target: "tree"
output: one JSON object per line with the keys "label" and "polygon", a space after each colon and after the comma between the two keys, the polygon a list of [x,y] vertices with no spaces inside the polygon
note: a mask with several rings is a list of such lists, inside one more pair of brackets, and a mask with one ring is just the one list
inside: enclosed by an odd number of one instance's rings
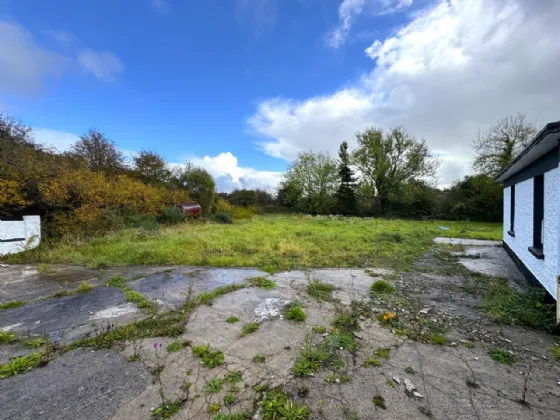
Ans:
{"label": "tree", "polygon": [[338,171],[340,182],[336,195],[336,202],[337,200],[336,208],[337,212],[344,215],[353,215],[357,213],[357,203],[355,191],[355,186],[356,180],[353,171],[350,166],[350,157],[348,151],[348,145],[345,140],[341,145],[339,151],[339,164]]}
{"label": "tree", "polygon": [[442,207],[443,215],[448,218],[461,220],[470,219],[480,221],[486,221],[490,222],[501,221],[503,216],[503,190],[502,186],[495,182],[493,178],[482,174],[467,176],[463,179],[455,183],[449,190],[445,191],[445,197]]}
{"label": "tree", "polygon": [[191,162],[187,161],[184,166],[176,169],[173,174],[172,185],[178,188],[185,188],[188,192],[189,196],[200,204],[202,208],[202,214],[206,216],[210,214],[213,202],[214,202],[215,186],[215,181],[208,171],[202,168],[194,166]]}
{"label": "tree", "polygon": [[151,151],[143,150],[138,153],[133,159],[135,169],[139,174],[142,180],[147,183],[152,185],[159,186],[166,185],[169,181],[171,176],[171,172],[167,167],[165,160],[161,156],[156,153]]}
{"label": "tree", "polygon": [[87,133],[81,136],[79,141],[76,142],[72,147],[70,155],[84,162],[88,168],[96,172],[106,172],[113,173],[118,172],[124,169],[124,156],[117,148],[114,142],[106,138],[104,134],[94,129],[90,129]]}
{"label": "tree", "polygon": [[516,115],[503,118],[494,124],[484,133],[479,132],[473,143],[476,155],[473,165],[474,170],[481,174],[485,174],[494,178],[505,168],[510,164],[513,160],[531,141],[537,131],[536,127],[527,121],[524,114],[519,113]]}
{"label": "tree", "polygon": [[432,154],[424,140],[419,140],[411,135],[402,127],[396,127],[387,132],[376,128],[370,128],[356,135],[358,144],[358,148],[352,153],[353,161],[361,173],[362,182],[369,185],[374,192],[384,214],[388,213],[391,194],[397,192],[399,188],[405,184],[415,180],[425,180],[435,176],[440,164],[439,159]]}
{"label": "tree", "polygon": [[[315,153],[311,152],[301,152],[289,168],[285,176],[285,184],[290,186],[291,200],[296,199],[296,206],[298,210],[313,213],[325,213],[330,212],[338,180],[337,167],[337,162],[326,153],[320,152]],[[292,196],[294,192],[298,193],[297,197]]]}

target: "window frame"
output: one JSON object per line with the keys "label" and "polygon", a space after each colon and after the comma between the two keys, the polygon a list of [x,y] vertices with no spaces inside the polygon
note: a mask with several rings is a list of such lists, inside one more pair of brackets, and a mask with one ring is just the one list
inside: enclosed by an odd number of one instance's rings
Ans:
{"label": "window frame", "polygon": [[538,259],[544,259],[544,251],[543,253],[544,245],[544,204],[545,200],[544,193],[544,173],[533,177],[533,244],[528,251]]}
{"label": "window frame", "polygon": [[515,184],[512,184],[510,188],[510,228],[508,232],[509,236],[515,237]]}

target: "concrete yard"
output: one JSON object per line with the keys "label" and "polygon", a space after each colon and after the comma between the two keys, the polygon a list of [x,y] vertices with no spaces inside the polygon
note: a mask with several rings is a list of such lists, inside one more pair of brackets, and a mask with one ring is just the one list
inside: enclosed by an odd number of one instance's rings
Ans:
{"label": "concrete yard", "polygon": [[[469,270],[506,278],[517,291],[527,287],[500,247],[479,241],[454,251],[447,268],[437,246],[414,265],[414,271],[398,273],[385,269],[327,269],[281,272],[271,275],[255,269],[227,269],[188,267],[125,267],[100,271],[74,266],[37,267],[13,265],[0,267],[0,302],[29,301],[24,306],[0,311],[0,329],[15,335],[21,341],[0,346],[0,365],[15,357],[49,349],[28,349],[21,344],[25,338],[41,336],[56,344],[46,365],[0,380],[0,419],[136,419],[165,418],[158,409],[164,400],[178,406],[172,419],[211,419],[218,415],[245,412],[263,418],[258,403],[268,389],[278,387],[292,400],[311,409],[313,419],[560,419],[560,364],[546,350],[556,342],[553,335],[522,327],[498,324],[483,314],[481,293],[468,292]],[[216,297],[211,304],[197,304],[187,316],[184,330],[178,337],[151,337],[119,342],[107,349],[83,346],[61,350],[79,339],[100,335],[121,325],[156,316],[126,300],[123,288],[104,286],[114,274],[124,278],[126,287],[157,303],[159,312],[183,310],[185,301],[225,285],[243,284],[257,275],[276,282],[276,288],[244,287]],[[293,369],[305,346],[317,346],[340,333],[331,324],[339,313],[352,313],[357,324],[352,333],[358,347],[354,349],[333,348],[339,366],[321,366],[313,375],[297,376]],[[193,347],[205,345],[224,354],[223,364],[209,369],[193,353]],[[317,280],[336,287],[329,299],[317,300],[308,294],[307,285]],[[290,302],[299,302],[307,317],[303,323],[284,318],[282,309]],[[415,341],[399,334],[394,324],[381,325],[386,314],[393,314],[403,328],[419,328]],[[389,297],[370,293],[371,283],[383,278],[397,290]],[[509,365],[493,360],[488,351],[496,347],[515,357],[516,363]],[[445,335],[445,343],[429,344],[430,328]],[[253,321],[259,322],[258,331],[242,334],[243,325]],[[83,281],[95,287],[87,292],[74,292]],[[61,290],[71,292],[61,297],[52,297]],[[177,343],[174,353],[167,350],[171,343]],[[237,323],[225,322],[230,317],[238,317]],[[464,271],[451,271],[459,263]],[[263,356],[257,364],[254,356]]]}

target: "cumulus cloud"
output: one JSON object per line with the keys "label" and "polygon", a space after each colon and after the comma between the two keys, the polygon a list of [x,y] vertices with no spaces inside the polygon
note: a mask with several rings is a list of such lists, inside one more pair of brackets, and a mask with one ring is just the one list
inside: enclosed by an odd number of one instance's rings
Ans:
{"label": "cumulus cloud", "polygon": [[443,163],[438,184],[445,185],[468,172],[472,155],[471,141],[478,130],[483,129],[505,115],[525,112],[530,120],[541,124],[558,119],[560,108],[557,98],[560,94],[557,71],[560,65],[560,27],[555,23],[560,17],[560,2],[546,0],[536,3],[529,0],[442,0],[436,4],[416,13],[412,20],[385,39],[376,40],[364,53],[373,60],[372,70],[364,75],[356,82],[335,92],[298,101],[282,98],[273,98],[262,101],[248,122],[251,129],[262,138],[260,148],[270,155],[290,160],[301,150],[320,149],[335,153],[342,139],[352,142],[355,132],[371,125],[387,128],[396,125],[404,125],[415,135],[426,140],[432,149],[441,155]]}
{"label": "cumulus cloud", "polygon": [[35,141],[48,147],[54,148],[59,152],[64,152],[69,150],[73,144],[77,142],[80,138],[79,136],[73,133],[45,128],[33,128],[33,136]]}
{"label": "cumulus cloud", "polygon": [[363,12],[366,7],[372,10],[374,14],[384,15],[399,12],[408,8],[412,5],[413,0],[343,0],[338,9],[339,23],[332,31],[327,34],[326,41],[329,46],[333,48],[338,48],[342,46],[346,40],[353,24],[357,17]]}
{"label": "cumulus cloud", "polygon": [[239,166],[238,160],[231,152],[225,152],[215,156],[194,157],[188,158],[195,166],[199,166],[207,170],[215,178],[216,182],[217,190],[221,192],[230,192],[235,189],[256,189],[274,190],[282,179],[283,173],[271,171],[262,171],[249,167],[245,167]]}
{"label": "cumulus cloud", "polygon": [[18,94],[31,95],[40,91],[45,82],[50,78],[61,76],[64,72],[80,66],[100,80],[109,81],[115,80],[116,76],[123,71],[124,66],[120,59],[112,53],[106,52],[97,52],[87,47],[75,35],[63,31],[49,30],[44,32],[58,42],[61,52],[46,48],[37,43],[32,35],[27,29],[16,22],[0,20],[0,90]]}
{"label": "cumulus cloud", "polygon": [[113,54],[108,52],[96,52],[90,49],[84,49],[77,54],[77,60],[84,69],[92,74],[97,78],[104,81],[115,81],[117,76],[122,72],[124,67],[123,64],[119,58]]}
{"label": "cumulus cloud", "polygon": [[58,76],[66,69],[70,61],[67,57],[44,48],[37,44],[30,33],[22,26],[14,22],[8,21],[0,21],[0,90],[28,95],[36,93],[40,89],[47,78]]}

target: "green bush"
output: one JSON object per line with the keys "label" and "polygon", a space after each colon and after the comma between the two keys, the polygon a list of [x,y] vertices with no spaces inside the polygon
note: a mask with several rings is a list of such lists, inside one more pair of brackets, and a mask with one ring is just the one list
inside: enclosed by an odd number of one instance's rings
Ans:
{"label": "green bush", "polygon": [[180,210],[179,208],[175,207],[166,207],[162,212],[159,218],[160,223],[172,225],[181,223],[185,221],[186,217]]}
{"label": "green bush", "polygon": [[255,213],[256,211],[254,207],[254,206],[245,207],[239,206],[232,206],[231,213],[232,217],[237,220],[246,219],[251,219]]}
{"label": "green bush", "polygon": [[214,214],[214,220],[220,223],[229,224],[233,223],[233,218],[231,214],[224,212],[218,212]]}

